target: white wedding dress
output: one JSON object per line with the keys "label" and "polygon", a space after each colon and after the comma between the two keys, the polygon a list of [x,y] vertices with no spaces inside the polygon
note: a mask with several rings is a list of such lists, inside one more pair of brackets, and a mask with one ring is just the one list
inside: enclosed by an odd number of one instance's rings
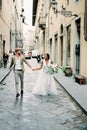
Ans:
{"label": "white wedding dress", "polygon": [[57,90],[55,82],[53,75],[54,74],[49,74],[45,72],[45,68],[48,66],[50,66],[50,59],[47,65],[46,64],[45,60],[43,60],[43,67],[41,71],[40,72],[34,87],[32,91],[33,94],[38,95],[44,95],[42,96],[51,95],[57,95]]}

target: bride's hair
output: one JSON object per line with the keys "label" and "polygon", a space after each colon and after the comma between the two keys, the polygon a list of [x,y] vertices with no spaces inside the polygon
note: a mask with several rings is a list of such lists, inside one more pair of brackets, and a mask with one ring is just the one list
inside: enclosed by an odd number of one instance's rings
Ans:
{"label": "bride's hair", "polygon": [[48,58],[49,60],[50,58],[50,56],[47,52],[46,54]]}

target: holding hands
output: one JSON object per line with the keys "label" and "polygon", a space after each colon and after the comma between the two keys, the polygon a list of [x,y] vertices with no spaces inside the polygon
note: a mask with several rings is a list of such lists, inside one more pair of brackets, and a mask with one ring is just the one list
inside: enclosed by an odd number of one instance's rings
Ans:
{"label": "holding hands", "polygon": [[37,69],[33,68],[31,69],[34,71]]}

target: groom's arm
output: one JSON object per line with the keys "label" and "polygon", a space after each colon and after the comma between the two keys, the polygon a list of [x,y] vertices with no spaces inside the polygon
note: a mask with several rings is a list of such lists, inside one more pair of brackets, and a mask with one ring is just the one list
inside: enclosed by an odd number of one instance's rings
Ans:
{"label": "groom's arm", "polygon": [[24,58],[26,57],[23,57],[23,61],[27,64],[29,68],[32,68],[30,64],[28,63],[30,62],[26,62],[28,61]]}

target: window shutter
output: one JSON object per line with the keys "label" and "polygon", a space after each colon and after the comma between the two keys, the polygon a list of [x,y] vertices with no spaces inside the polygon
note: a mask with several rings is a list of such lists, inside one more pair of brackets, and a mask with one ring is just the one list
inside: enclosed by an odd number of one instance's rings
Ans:
{"label": "window shutter", "polygon": [[2,7],[2,0],[0,0],[0,10]]}
{"label": "window shutter", "polygon": [[84,21],[84,38],[87,42],[87,0],[85,0],[85,8]]}

